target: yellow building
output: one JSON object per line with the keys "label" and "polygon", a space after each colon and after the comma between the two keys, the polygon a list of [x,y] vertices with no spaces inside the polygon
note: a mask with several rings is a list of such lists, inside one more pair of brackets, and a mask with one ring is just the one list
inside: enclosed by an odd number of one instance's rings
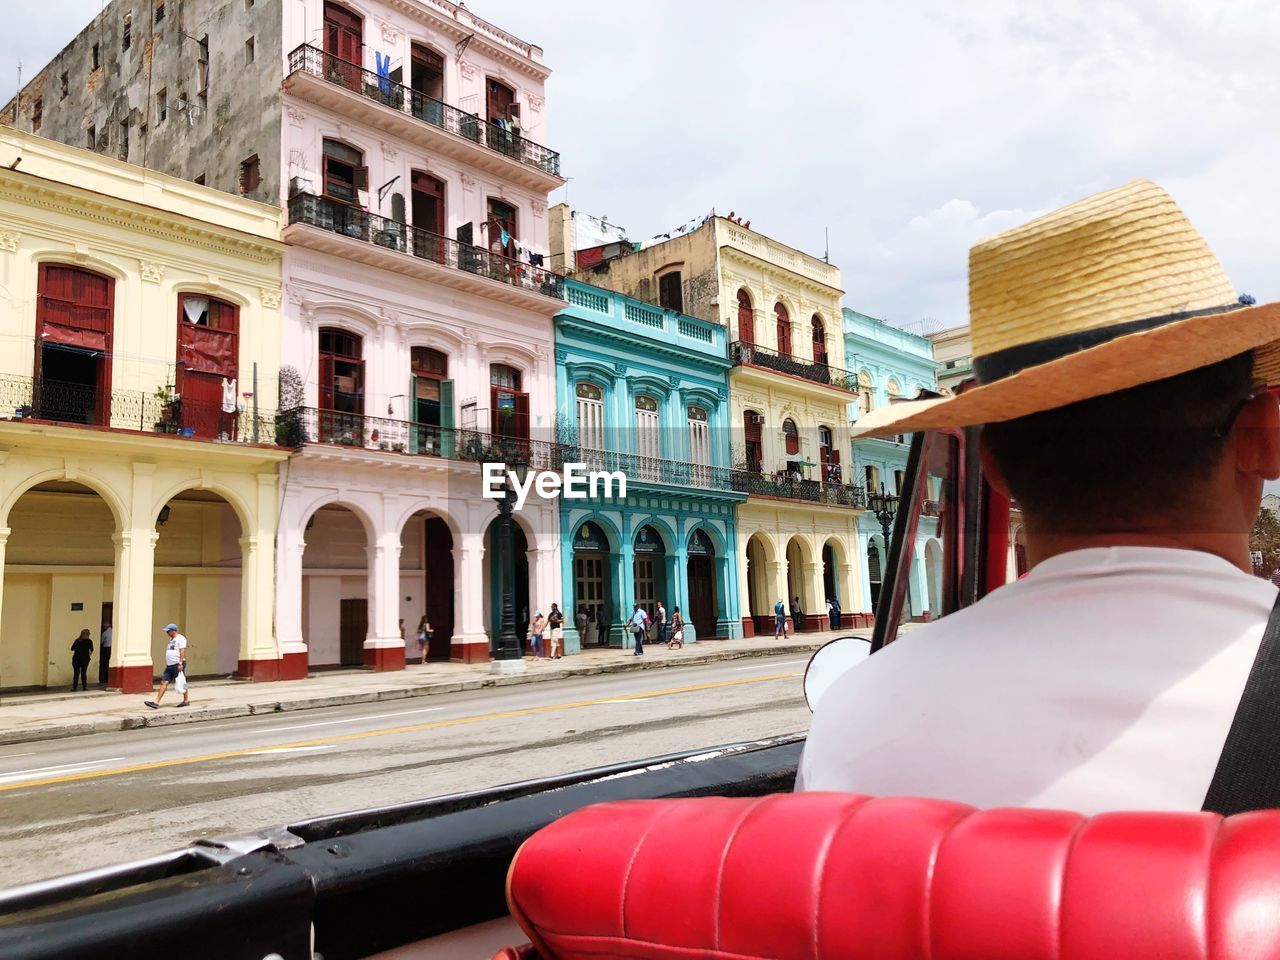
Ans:
{"label": "yellow building", "polygon": [[850,407],[857,398],[857,380],[844,356],[839,268],[768,238],[740,221],[712,215],[638,251],[617,242],[583,250],[576,241],[575,213],[562,205],[551,210],[552,255],[585,280],[673,310],[722,324],[727,328],[730,359],[731,444],[739,489],[750,495],[737,511],[740,589],[749,600],[744,606],[744,632],[772,630],[774,603],[798,598],[805,620],[801,630],[826,624],[826,600],[837,599],[846,613],[871,613],[857,565],[866,554],[856,522],[865,502],[864,490],[848,475]]}
{"label": "yellow building", "polygon": [[189,639],[190,674],[238,674],[266,680],[281,675],[272,625],[274,545],[279,465],[288,454],[275,446],[274,414],[278,399],[282,256],[280,210],[0,126],[0,551],[0,689],[58,686],[71,682],[70,643],[88,628],[96,646],[89,676],[108,678],[99,655],[104,628],[111,627],[110,686],[129,692],[148,691],[163,661],[164,625],[174,621]]}

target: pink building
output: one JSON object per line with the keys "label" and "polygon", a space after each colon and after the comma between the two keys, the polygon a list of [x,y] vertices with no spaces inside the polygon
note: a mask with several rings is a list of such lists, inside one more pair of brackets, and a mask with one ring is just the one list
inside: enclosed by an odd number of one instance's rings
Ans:
{"label": "pink building", "polygon": [[[284,4],[285,64],[282,186],[288,210],[283,362],[296,368],[300,392],[291,441],[302,443],[281,481],[276,628],[288,675],[301,675],[306,666],[359,663],[393,670],[418,653],[415,637],[422,616],[432,624],[431,658],[470,661],[488,659],[496,614],[489,585],[496,558],[490,544],[496,501],[481,497],[479,461],[513,449],[536,461],[554,430],[553,316],[562,306],[562,280],[540,266],[548,252],[547,193],[561,184],[558,155],[546,148],[542,51],[444,1]],[[517,515],[517,620],[560,599],[556,508],[531,503]]]}

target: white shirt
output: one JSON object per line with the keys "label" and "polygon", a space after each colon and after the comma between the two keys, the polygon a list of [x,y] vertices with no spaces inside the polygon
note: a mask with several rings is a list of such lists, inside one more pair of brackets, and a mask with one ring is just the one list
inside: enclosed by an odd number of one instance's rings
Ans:
{"label": "white shirt", "polygon": [[180,663],[187,644],[187,639],[184,635],[177,633],[167,641],[165,656],[166,665],[176,665]]}
{"label": "white shirt", "polygon": [[1278,589],[1208,553],[1166,548],[1118,547],[1081,550],[1053,557],[966,610],[903,636],[838,679],[818,705],[800,767],[802,789],[939,797],[981,806],[1028,806],[1065,809],[1088,814],[1117,809],[1200,810]]}
{"label": "white shirt", "polygon": [[101,638],[101,645],[104,649],[110,647],[112,643],[112,627],[107,627],[102,631]]}

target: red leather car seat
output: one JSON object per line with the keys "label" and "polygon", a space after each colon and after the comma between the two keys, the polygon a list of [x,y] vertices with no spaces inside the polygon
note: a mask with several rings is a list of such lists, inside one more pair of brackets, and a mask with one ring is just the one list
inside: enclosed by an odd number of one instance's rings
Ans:
{"label": "red leather car seat", "polygon": [[613,957],[682,958],[698,957],[893,960],[1134,960],[1254,960],[1280,957],[1280,810],[1222,818],[1214,814],[1114,813],[1089,818],[1066,812],[1026,809],[985,810],[943,801],[804,792],[751,799],[714,798],[605,804],[576,812],[536,833],[518,852],[508,876],[508,897],[513,914],[535,946],[520,956],[562,959]]}

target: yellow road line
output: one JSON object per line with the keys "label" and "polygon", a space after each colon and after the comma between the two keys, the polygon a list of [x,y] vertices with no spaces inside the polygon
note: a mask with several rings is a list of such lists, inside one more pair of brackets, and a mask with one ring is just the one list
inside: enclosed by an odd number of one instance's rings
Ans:
{"label": "yellow road line", "polygon": [[0,784],[0,792],[114,776],[131,773],[253,755],[282,749],[326,745],[532,715],[554,711],[587,707],[604,703],[681,694],[799,677],[803,672],[787,672],[758,677],[733,679],[638,693],[615,695],[593,699],[484,714],[308,740],[248,748],[134,764],[113,768]]}

